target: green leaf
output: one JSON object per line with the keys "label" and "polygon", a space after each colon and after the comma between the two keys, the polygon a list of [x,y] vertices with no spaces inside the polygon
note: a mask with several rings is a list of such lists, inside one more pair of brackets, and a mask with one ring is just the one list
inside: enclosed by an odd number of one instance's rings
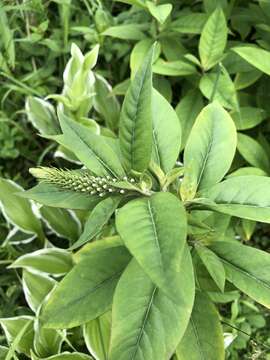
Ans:
{"label": "green leaf", "polygon": [[146,3],[148,9],[151,14],[160,24],[164,24],[171,12],[173,7],[172,8],[172,4],[168,4],[156,5],[155,3],[148,1]]}
{"label": "green leaf", "polygon": [[43,135],[54,135],[60,133],[60,126],[55,113],[54,107],[48,102],[40,98],[29,96],[26,101],[26,111],[28,118],[35,128]]}
{"label": "green leaf", "polygon": [[202,31],[199,43],[199,51],[202,67],[206,71],[210,69],[220,61],[223,55],[224,50],[226,46],[228,29],[227,28],[226,19],[223,12],[221,8],[218,7],[210,16],[207,21]]}
{"label": "green leaf", "polygon": [[203,108],[203,100],[201,95],[199,91],[194,89],[188,92],[180,101],[177,106],[175,110],[177,114],[180,121],[182,133],[181,150],[185,147],[188,138],[193,125],[196,119],[200,112]]}
{"label": "green leaf", "polygon": [[33,312],[37,312],[39,307],[49,293],[53,288],[56,282],[51,278],[45,275],[40,274],[36,272],[32,272],[24,269],[23,272],[22,282],[24,294],[27,302],[29,306],[33,311]]}
{"label": "green leaf", "polygon": [[37,357],[33,352],[31,355],[31,359],[34,360],[92,360],[93,358],[86,354],[77,352],[69,353],[71,352],[63,352],[63,353],[56,355],[51,356],[46,358],[41,358]]}
{"label": "green leaf", "polygon": [[79,239],[72,245],[70,249],[72,250],[76,249],[92,239],[102,230],[103,226],[107,223],[114,212],[120,203],[121,197],[117,196],[118,197],[110,197],[100,202],[93,210],[86,221],[85,225],[84,230]]}
{"label": "green leaf", "polygon": [[54,185],[41,182],[41,183],[29,190],[18,194],[21,197],[31,199],[48,206],[64,208],[80,210],[90,210],[95,207],[97,203],[101,201],[101,198],[97,196],[85,196],[85,194],[67,190],[60,189],[60,188]]}
{"label": "green leaf", "polygon": [[164,97],[158,92],[154,90],[152,99],[153,123],[153,142],[152,159],[160,166],[162,170],[166,173],[171,170],[174,166],[178,157],[180,151],[181,141],[181,127],[176,113],[174,110]]}
{"label": "green leaf", "polygon": [[89,351],[96,359],[103,360],[107,360],[108,358],[109,347],[111,331],[111,312],[107,312],[101,316],[85,324],[83,329],[84,339],[87,347]]}
{"label": "green leaf", "polygon": [[[233,176],[209,189],[202,191],[198,195],[206,199],[201,201],[202,205],[204,202],[209,208],[219,212],[242,218],[269,223],[270,223],[270,194],[268,190],[270,185],[270,178],[262,176],[250,175],[244,176]],[[212,204],[209,200],[214,202]]]}
{"label": "green leaf", "polygon": [[97,175],[103,176],[108,174],[117,177],[123,177],[125,174],[124,170],[117,156],[112,149],[102,137],[95,134],[90,131],[84,126],[70,119],[60,110],[58,114],[66,143],[68,143],[70,148],[86,167]]}
{"label": "green leaf", "polygon": [[43,239],[44,235],[42,230],[40,221],[33,211],[32,206],[29,200],[18,197],[18,193],[24,195],[25,193],[22,188],[15,183],[10,180],[0,178],[0,207],[2,211],[8,222],[12,223],[19,228],[24,232],[37,234],[39,238]]}
{"label": "green leaf", "polygon": [[196,292],[195,301],[189,325],[181,341],[176,350],[177,360],[197,360],[201,359],[214,360],[223,360],[225,357],[224,348],[223,331],[219,319],[218,313],[215,307],[207,296],[200,292]]}
{"label": "green leaf", "polygon": [[239,106],[235,86],[230,76],[224,67],[221,67],[221,71],[222,72],[218,73],[219,70],[215,70],[203,75],[199,83],[199,87],[203,95],[208,99],[212,101],[215,100],[219,102],[222,106],[228,109],[239,111]]}
{"label": "green leaf", "polygon": [[250,46],[244,45],[246,46],[237,47],[230,49],[235,52],[239,55],[239,56],[245,60],[250,64],[261,71],[267,74],[268,75],[270,75],[270,52],[260,48],[254,46]]}
{"label": "green leaf", "polygon": [[196,246],[196,251],[207,270],[219,288],[222,292],[224,291],[225,281],[225,271],[222,263],[216,255],[212,251],[207,248],[203,246]]}
{"label": "green leaf", "polygon": [[8,18],[8,17],[2,2],[0,9],[0,22],[1,42],[1,49],[3,46],[4,53],[10,66],[13,68],[15,67],[15,43],[13,37],[13,29],[12,31],[9,25]]}
{"label": "green leaf", "polygon": [[[187,170],[187,175],[194,187],[191,191],[191,197],[194,196],[197,189],[205,188],[215,184],[221,180],[230,168],[235,152],[237,139],[235,126],[230,116],[218,103],[214,102],[203,109],[199,115],[192,129],[185,148],[184,157],[184,165]],[[185,178],[184,179],[185,192],[188,188],[189,184],[185,184]]]}
{"label": "green leaf", "polygon": [[123,160],[125,167],[128,171],[134,170],[139,172],[143,172],[147,168],[150,161],[152,145],[152,109],[151,105],[152,91],[152,61],[153,47],[148,53],[130,85],[125,97],[121,111],[119,132],[120,148],[123,156]]}
{"label": "green leaf", "polygon": [[116,213],[116,226],[119,233],[125,244],[131,253],[156,285],[167,290],[171,278],[175,276],[175,272],[179,272],[180,261],[183,251],[186,238],[186,232],[187,228],[185,212],[182,204],[173,194],[165,193],[158,193],[148,198],[143,198],[129,202]]}
{"label": "green leaf", "polygon": [[170,358],[186,329],[190,316],[193,304],[195,288],[191,258],[188,249],[186,248],[181,264],[181,271],[177,273],[170,280],[169,285],[177,295],[173,300],[167,295],[155,286],[134,259],[130,263],[121,278],[116,289],[113,305],[112,316],[112,330],[110,352],[109,360],[162,360]]}
{"label": "green leaf", "polygon": [[85,323],[96,318],[108,310],[111,305],[114,290],[120,276],[130,259],[128,252],[124,247],[116,247],[114,248],[104,249],[89,255],[80,261],[63,279],[52,293],[41,314],[41,320],[45,327],[59,329],[71,328]]}
{"label": "green leaf", "polygon": [[186,14],[184,13],[178,18],[170,24],[170,29],[176,32],[182,33],[185,34],[200,34],[207,20],[207,15],[203,13],[192,13]]}
{"label": "green leaf", "polygon": [[267,118],[267,113],[264,109],[253,107],[247,106],[245,107],[240,107],[239,111],[232,112],[231,115],[235,123],[237,130],[246,130],[254,127],[258,125],[264,120]]}
{"label": "green leaf", "polygon": [[110,27],[105,30],[102,34],[102,35],[106,36],[110,36],[115,38],[133,40],[141,40],[145,37],[144,33],[140,30],[140,27],[136,24],[126,24],[122,25],[119,25]]}
{"label": "green leaf", "polygon": [[197,73],[196,67],[189,61],[183,57],[182,59],[175,61],[166,61],[162,59],[161,58],[157,60],[153,66],[153,73],[168,76],[183,76],[192,75]]}
{"label": "green leaf", "polygon": [[210,248],[217,254],[225,267],[227,279],[231,282],[238,288],[256,301],[270,309],[270,254],[260,250],[244,245],[235,241],[226,242],[220,241],[212,244]]}
{"label": "green leaf", "polygon": [[79,220],[76,217],[74,213],[69,210],[42,206],[39,211],[42,216],[43,220],[45,221],[47,226],[57,235],[65,238],[70,240],[74,242],[79,236],[81,228]]}
{"label": "green leaf", "polygon": [[[14,353],[15,350],[21,353],[25,354],[29,356],[30,354],[30,349],[32,348],[34,335],[33,326],[33,322],[34,318],[30,316],[19,316],[10,318],[0,319],[0,323],[2,327],[6,337],[9,344],[13,343],[14,347]],[[13,358],[8,356],[11,350],[13,352],[12,344],[8,354],[5,359],[9,358],[10,360]]]}
{"label": "green leaf", "polygon": [[111,130],[115,130],[118,125],[120,113],[120,107],[116,97],[112,95],[112,89],[108,82],[100,75],[95,75],[95,85],[94,83],[95,91],[95,95],[93,99],[93,103],[94,107],[98,113],[100,113],[105,120],[106,124]]}
{"label": "green leaf", "polygon": [[239,152],[246,161],[253,166],[261,169],[267,172],[268,174],[270,171],[270,164],[267,152],[265,150],[261,144],[257,141],[251,137],[247,135],[238,133],[238,137],[237,148]]}
{"label": "green leaf", "polygon": [[140,66],[141,66],[144,61],[145,57],[153,44],[153,39],[149,38],[146,38],[142,40],[136,43],[136,44],[133,48],[130,55],[130,63],[131,75],[131,79],[133,79]]}

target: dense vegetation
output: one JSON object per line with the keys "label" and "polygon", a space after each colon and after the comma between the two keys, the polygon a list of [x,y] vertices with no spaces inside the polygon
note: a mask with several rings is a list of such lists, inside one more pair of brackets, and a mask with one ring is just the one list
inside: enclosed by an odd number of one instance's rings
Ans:
{"label": "dense vegetation", "polygon": [[117,0],[1,0],[0,5],[0,302],[0,359],[111,360],[213,360],[270,359],[269,319],[270,279],[269,229],[270,217],[270,100],[270,0]]}

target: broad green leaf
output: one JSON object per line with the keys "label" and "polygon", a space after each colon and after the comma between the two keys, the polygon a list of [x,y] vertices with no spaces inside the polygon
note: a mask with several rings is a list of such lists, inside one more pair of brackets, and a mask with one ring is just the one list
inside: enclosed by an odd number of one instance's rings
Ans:
{"label": "broad green leaf", "polygon": [[225,281],[225,271],[222,263],[216,255],[212,251],[207,248],[203,246],[196,246],[196,251],[207,270],[219,288],[222,292],[224,291]]}
{"label": "broad green leaf", "polygon": [[98,241],[94,241],[87,244],[82,247],[78,252],[74,254],[74,259],[76,263],[80,262],[81,260],[89,255],[92,256],[93,253],[96,252],[106,249],[108,249],[116,247],[123,246],[124,244],[120,236],[115,235],[115,236],[106,237]]}
{"label": "broad green leaf", "polygon": [[267,173],[261,169],[259,168],[245,166],[238,169],[228,175],[227,174],[227,179],[228,177],[237,176],[255,175],[257,176],[267,176]]}
{"label": "broad green leaf", "polygon": [[54,135],[60,133],[60,126],[55,113],[54,107],[48,102],[40,98],[29,96],[26,101],[26,111],[28,118],[35,128],[43,135]]}
{"label": "broad green leaf", "polygon": [[116,226],[119,233],[125,244],[131,253],[156,285],[167,290],[171,278],[174,277],[176,272],[179,272],[180,261],[183,251],[186,238],[186,232],[187,228],[185,211],[182,204],[173,194],[165,193],[159,193],[147,198],[142,198],[129,202],[116,213]]}
{"label": "broad green leaf", "polygon": [[200,81],[199,86],[202,93],[207,99],[211,100],[215,100],[219,102],[222,106],[228,109],[233,110],[239,111],[239,107],[238,102],[235,86],[230,76],[224,67],[222,67],[219,75],[218,72],[220,70],[215,70],[203,75]]}
{"label": "broad green leaf", "polygon": [[177,296],[173,299],[156,287],[138,264],[135,259],[133,259],[120,279],[114,297],[112,315],[112,330],[110,352],[109,360],[159,360],[170,359],[175,349],[186,329],[190,316],[193,304],[195,288],[191,258],[188,250],[186,247],[180,268],[182,270],[174,275],[168,284]]}
{"label": "broad green leaf", "polygon": [[203,109],[197,118],[195,123],[192,129],[185,148],[184,157],[184,165],[186,169],[185,177],[191,181],[192,188],[189,188],[190,183],[186,184],[184,179],[184,190],[189,198],[195,195],[197,189],[205,188],[215,184],[221,180],[230,168],[235,152],[237,139],[235,125],[229,115],[216,101]]}
{"label": "broad green leaf", "polygon": [[87,242],[93,239],[102,230],[103,226],[107,223],[114,212],[118,206],[120,202],[121,198],[117,196],[118,197],[109,197],[98,204],[93,210],[86,221],[85,225],[84,230],[79,239],[72,245],[70,249],[75,249],[81,246]]}
{"label": "broad green leaf", "polygon": [[111,130],[115,130],[118,125],[120,113],[120,107],[117,99],[112,93],[112,89],[108,82],[100,75],[95,75],[95,85],[94,83],[95,91],[95,95],[93,99],[93,103],[94,107],[98,113],[100,113],[105,120],[106,124]]}
{"label": "broad green leaf", "polygon": [[220,241],[221,242],[216,242],[211,245],[211,249],[217,254],[225,267],[227,279],[231,282],[238,288],[256,301],[269,308],[270,308],[270,254],[260,250],[244,245],[235,241],[226,242]]}
{"label": "broad green leaf", "polygon": [[73,264],[72,255],[67,251],[62,249],[56,248],[48,248],[35,251],[31,253],[23,255],[13,262],[10,268],[23,268],[36,271],[54,275],[62,275],[71,270]]}
{"label": "broad green leaf", "polygon": [[218,7],[222,7],[225,10],[228,5],[228,1],[226,0],[203,0],[203,4],[206,12],[211,13]]}
{"label": "broad green leaf", "polygon": [[252,85],[253,84],[263,75],[262,72],[256,69],[255,69],[248,72],[242,72],[237,74],[234,81],[236,90],[241,90],[246,88]]}
{"label": "broad green leaf", "polygon": [[148,53],[130,85],[125,97],[121,111],[119,132],[120,148],[123,156],[123,160],[125,167],[128,171],[134,170],[139,172],[143,172],[147,168],[150,161],[152,146],[152,109],[151,105],[152,97],[152,61],[153,47]]}
{"label": "broad green leaf", "polygon": [[233,176],[209,189],[205,189],[198,195],[203,198],[201,203],[205,203],[209,208],[219,212],[242,218],[269,223],[270,223],[270,194],[268,190],[270,185],[270,178],[262,176],[250,175],[244,176]]}
{"label": "broad green leaf", "polygon": [[182,33],[185,34],[200,34],[207,20],[207,15],[203,13],[192,13],[186,14],[182,13],[177,20],[173,21],[170,25],[170,29],[176,32]]}
{"label": "broad green leaf", "polygon": [[[34,334],[33,327],[33,322],[34,318],[30,316],[19,316],[10,318],[0,319],[0,324],[2,327],[6,337],[9,344],[11,344],[16,341],[16,348],[14,349],[29,356],[30,354],[30,350],[32,347]],[[9,359],[13,359],[10,356]],[[16,340],[17,337],[17,342]]]}
{"label": "broad green leaf", "polygon": [[111,329],[111,313],[110,311],[93,320],[84,325],[83,329],[84,339],[87,347],[89,351],[96,359],[103,360],[108,360],[109,345],[110,341]]}
{"label": "broad green leaf", "polygon": [[63,353],[44,358],[37,357],[33,352],[31,355],[31,359],[34,360],[92,360],[93,358],[86,354],[78,352],[72,352],[74,353],[67,352],[63,352]]}
{"label": "broad green leaf", "polygon": [[152,159],[160,166],[162,170],[166,173],[171,170],[174,166],[178,157],[180,151],[181,141],[181,127],[176,113],[174,110],[164,97],[158,92],[154,90],[152,98],[153,126],[153,142]]}
{"label": "broad green leaf", "polygon": [[101,136],[99,136],[87,130],[85,126],[81,125],[65,116],[61,110],[58,113],[60,119],[60,123],[64,134],[65,141],[69,143],[69,147],[82,162],[86,167],[97,175],[103,176],[108,174],[117,177],[121,177],[125,175],[124,170],[117,156],[112,149]]}
{"label": "broad green leaf", "polygon": [[224,360],[225,356],[224,349],[223,331],[220,322],[218,313],[215,307],[208,297],[203,293],[197,291],[193,309],[188,327],[176,350],[177,360]]}
{"label": "broad green leaf", "polygon": [[84,258],[68,273],[51,294],[41,314],[42,322],[46,328],[51,328],[60,329],[71,328],[85,323],[101,315],[110,308],[115,287],[122,272],[130,260],[130,256],[124,247],[117,247],[102,250],[94,253]]}
{"label": "broad green leaf", "polygon": [[68,210],[44,206],[42,206],[39,211],[42,217],[46,224],[54,233],[60,237],[66,238],[74,242],[79,236],[81,228],[79,220],[76,217],[74,213]]}
{"label": "broad green leaf", "polygon": [[144,33],[140,30],[140,27],[136,24],[122,24],[124,25],[119,25],[110,27],[105,30],[101,35],[108,36],[115,38],[133,40],[141,40],[145,37]]}
{"label": "broad green leaf", "polygon": [[238,47],[232,48],[232,50],[254,67],[267,74],[268,75],[270,75],[270,51],[267,51],[258,47],[245,45],[245,46]]}
{"label": "broad green leaf", "polygon": [[181,99],[177,106],[175,110],[177,114],[180,121],[182,133],[181,150],[185,147],[188,138],[193,125],[196,119],[200,112],[203,108],[203,100],[201,95],[198,90],[191,90]]}
{"label": "broad green leaf", "polygon": [[239,111],[232,112],[231,115],[235,123],[237,129],[240,130],[246,130],[254,127],[260,124],[261,122],[267,118],[267,112],[264,110],[260,108],[252,107],[248,106],[246,107],[240,107]]}
{"label": "broad green leaf", "polygon": [[251,137],[247,135],[238,133],[238,137],[237,148],[239,152],[246,161],[250,164],[255,167],[260,168],[268,173],[270,172],[270,164],[269,160],[268,155],[262,145],[257,141]]}
{"label": "broad green leaf", "polygon": [[145,57],[153,44],[153,39],[149,38],[145,38],[137,43],[133,48],[130,55],[130,63],[131,75],[131,79],[133,79],[136,73],[143,62],[145,58]]}
{"label": "broad green leaf", "polygon": [[0,178],[0,208],[7,220],[9,222],[20,228],[23,232],[36,234],[39,238],[43,239],[44,235],[42,230],[40,221],[34,212],[31,204],[29,200],[18,197],[18,193],[25,194],[22,188],[15,183],[10,180]]}
{"label": "broad green leaf", "polygon": [[210,16],[207,21],[203,28],[199,43],[199,53],[203,69],[206,71],[210,69],[220,61],[223,55],[224,50],[226,46],[228,29],[227,28],[226,19],[222,10],[218,7]]}
{"label": "broad green leaf", "polygon": [[183,58],[176,61],[166,61],[162,59],[161,58],[157,60],[153,66],[153,73],[168,76],[184,76],[196,74],[197,71],[195,66],[189,61],[185,58],[183,56]]}
{"label": "broad green leaf", "polygon": [[80,210],[90,210],[95,207],[97,203],[101,201],[100,197],[96,196],[86,196],[82,193],[61,189],[54,185],[41,182],[41,183],[27,191],[23,192],[19,194],[21,197],[31,199],[48,206],[64,208]]}
{"label": "broad green leaf", "polygon": [[41,275],[40,273],[29,271],[24,269],[23,272],[22,282],[24,294],[27,302],[29,306],[33,311],[33,312],[37,312],[39,307],[49,293],[53,288],[56,283],[53,279],[45,275]]}
{"label": "broad green leaf", "polygon": [[171,12],[173,7],[172,4],[165,4],[157,5],[154,3],[150,1],[147,1],[146,4],[148,9],[151,14],[160,24],[164,24]]}

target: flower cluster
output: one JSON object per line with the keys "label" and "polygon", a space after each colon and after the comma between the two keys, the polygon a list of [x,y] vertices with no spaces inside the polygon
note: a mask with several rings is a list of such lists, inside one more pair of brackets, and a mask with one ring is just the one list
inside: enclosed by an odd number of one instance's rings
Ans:
{"label": "flower cluster", "polygon": [[127,181],[131,183],[135,183],[135,179],[125,177],[121,179],[117,179],[110,176],[97,176],[93,175],[87,170],[65,170],[53,168],[43,167],[39,168],[34,168],[30,169],[30,173],[34,176],[40,180],[48,183],[53,184],[63,189],[78,192],[84,193],[92,195],[97,195],[101,197],[111,194],[124,194],[127,190],[123,189],[116,184],[122,181]]}

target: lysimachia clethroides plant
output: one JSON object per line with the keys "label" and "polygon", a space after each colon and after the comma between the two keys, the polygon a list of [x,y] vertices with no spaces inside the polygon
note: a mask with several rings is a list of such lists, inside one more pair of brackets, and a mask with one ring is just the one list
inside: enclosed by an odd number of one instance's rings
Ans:
{"label": "lysimachia clethroides plant", "polygon": [[152,48],[137,71],[125,96],[120,115],[119,137],[96,134],[82,123],[71,117],[62,104],[57,107],[61,131],[54,139],[72,152],[84,166],[79,170],[68,170],[49,168],[36,168],[29,171],[39,179],[39,184],[21,195],[48,206],[88,211],[83,232],[68,250],[73,251],[73,265],[47,296],[38,311],[39,327],[45,331],[59,331],[82,326],[87,347],[94,358],[102,360],[189,360],[194,359],[221,360],[225,358],[224,342],[221,321],[216,305],[223,296],[230,293],[237,288],[264,306],[270,307],[270,254],[242,244],[232,233],[230,224],[233,217],[262,222],[270,223],[270,181],[268,177],[251,175],[237,176],[229,172],[236,151],[237,137],[235,125],[228,112],[216,101],[209,103],[199,114],[191,131],[182,156],[181,150],[181,129],[179,120],[172,106],[152,85],[152,61],[154,49]]}

